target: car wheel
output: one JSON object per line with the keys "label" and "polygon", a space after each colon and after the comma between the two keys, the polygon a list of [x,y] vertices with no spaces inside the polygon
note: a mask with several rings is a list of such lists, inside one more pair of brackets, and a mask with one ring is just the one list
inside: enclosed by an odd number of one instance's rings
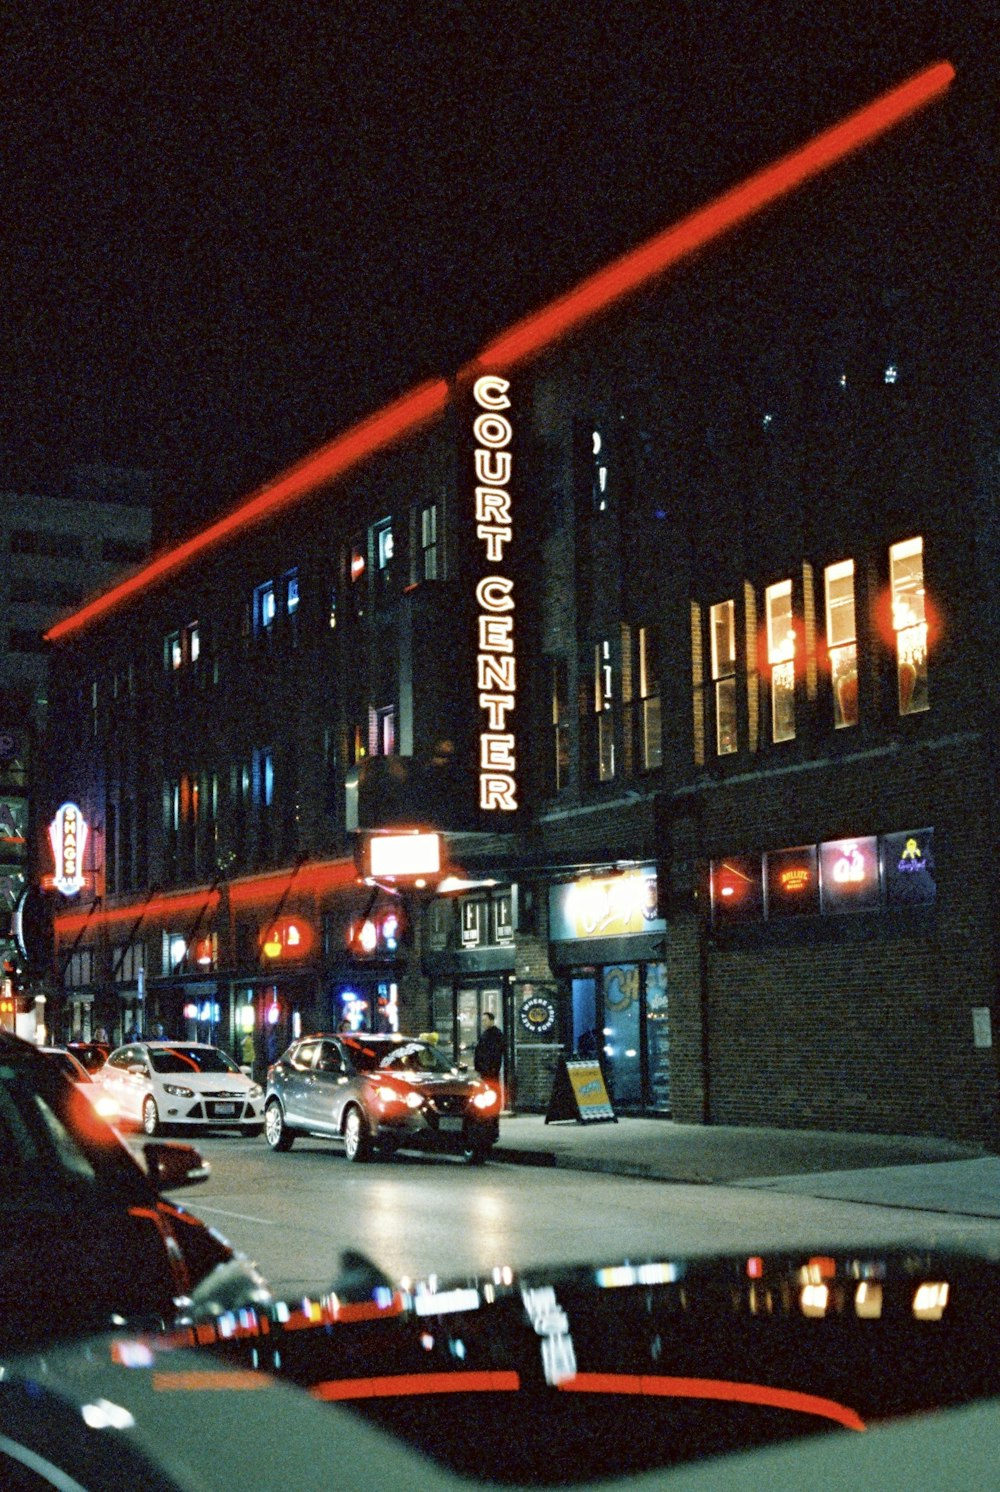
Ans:
{"label": "car wheel", "polygon": [[160,1131],[160,1123],[157,1105],[154,1098],[148,1096],[143,1103],[142,1114],[142,1127],[145,1134],[151,1137],[156,1136]]}
{"label": "car wheel", "polygon": [[368,1159],[371,1151],[371,1138],[369,1126],[360,1108],[352,1107],[345,1117],[343,1133],[345,1153],[348,1160],[354,1162],[363,1162]]}
{"label": "car wheel", "polygon": [[244,1137],[251,1138],[258,1138],[263,1132],[264,1126],[258,1123],[241,1126],[241,1133]]}
{"label": "car wheel", "polygon": [[294,1142],[295,1134],[286,1125],[280,1103],[276,1100],[272,1100],[266,1107],[264,1127],[267,1142],[272,1150],[283,1152],[289,1151]]}

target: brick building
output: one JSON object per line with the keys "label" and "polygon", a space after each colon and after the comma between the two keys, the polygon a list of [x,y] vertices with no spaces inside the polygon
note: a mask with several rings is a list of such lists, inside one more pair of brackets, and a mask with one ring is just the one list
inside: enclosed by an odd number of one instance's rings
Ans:
{"label": "brick building", "polygon": [[[82,889],[55,915],[64,1030],[161,1018],[171,1032],[217,1039],[263,1066],[293,1033],[342,1021],[432,1031],[464,1061],[487,1007],[502,1020],[514,1104],[543,1109],[561,1053],[599,1051],[618,1108],[688,1121],[913,1131],[995,1142],[998,1076],[992,1038],[996,930],[988,892],[994,828],[993,566],[996,558],[996,315],[976,173],[955,166],[968,100],[942,66],[778,165],[497,340],[451,381],[425,384],[275,480],[231,514],[51,631],[61,729],[50,756],[53,803],[74,800],[92,827]],[[446,878],[422,890],[356,878],[357,836],[403,824],[436,830],[446,843]]]}

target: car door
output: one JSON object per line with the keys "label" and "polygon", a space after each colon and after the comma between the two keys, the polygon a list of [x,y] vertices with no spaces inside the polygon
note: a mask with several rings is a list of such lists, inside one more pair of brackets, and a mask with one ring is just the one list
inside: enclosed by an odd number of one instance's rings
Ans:
{"label": "car door", "polygon": [[135,1047],[125,1047],[111,1054],[101,1073],[102,1086],[117,1102],[120,1115],[124,1118],[139,1118],[141,1114],[141,1100],[134,1080],[130,1080],[129,1067],[141,1059],[141,1052]]}
{"label": "car door", "polygon": [[297,1124],[310,1128],[313,1122],[314,1082],[313,1065],[319,1046],[319,1041],[307,1040],[299,1043],[282,1061],[283,1072],[280,1088],[286,1120],[291,1125]]}
{"label": "car door", "polygon": [[330,1133],[339,1132],[339,1118],[348,1077],[339,1045],[331,1040],[322,1040],[319,1045],[312,1075],[311,1099],[314,1126]]}

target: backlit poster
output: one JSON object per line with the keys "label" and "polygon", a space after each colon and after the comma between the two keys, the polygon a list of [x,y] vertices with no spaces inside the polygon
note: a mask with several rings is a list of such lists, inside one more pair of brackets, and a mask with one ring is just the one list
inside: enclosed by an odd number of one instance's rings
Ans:
{"label": "backlit poster", "polygon": [[936,900],[936,880],[933,828],[882,835],[883,874],[886,890],[887,903],[891,907],[929,907]]}
{"label": "backlit poster", "polygon": [[835,914],[859,910],[878,910],[881,905],[881,887],[880,883],[877,836],[869,836],[826,842],[820,845],[820,867],[822,908],[824,913]]}
{"label": "backlit poster", "polygon": [[767,913],[769,918],[819,913],[818,855],[814,845],[767,852],[766,860]]}
{"label": "backlit poster", "polygon": [[763,891],[762,856],[758,854],[751,856],[731,856],[711,862],[711,895],[713,919],[722,924],[747,920],[757,920],[763,916]]}

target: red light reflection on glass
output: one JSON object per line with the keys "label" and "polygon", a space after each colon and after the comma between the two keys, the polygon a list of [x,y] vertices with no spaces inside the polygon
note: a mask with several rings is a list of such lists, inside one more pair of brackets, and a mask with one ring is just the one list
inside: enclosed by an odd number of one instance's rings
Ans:
{"label": "red light reflection on glass", "polygon": [[473,369],[510,368],[523,359],[541,352],[577,326],[771,203],[871,141],[945,91],[956,76],[951,64],[943,61],[928,68],[746,180],[581,283],[571,291],[520,322],[487,346],[475,361]]}
{"label": "red light reflection on glass", "polygon": [[742,1403],[797,1412],[832,1420],[847,1428],[862,1431],[867,1427],[854,1410],[833,1400],[810,1394],[761,1384],[704,1378],[646,1375],[627,1375],[594,1373],[577,1375],[558,1384],[559,1390],[573,1392],[619,1394],[708,1399]]}

